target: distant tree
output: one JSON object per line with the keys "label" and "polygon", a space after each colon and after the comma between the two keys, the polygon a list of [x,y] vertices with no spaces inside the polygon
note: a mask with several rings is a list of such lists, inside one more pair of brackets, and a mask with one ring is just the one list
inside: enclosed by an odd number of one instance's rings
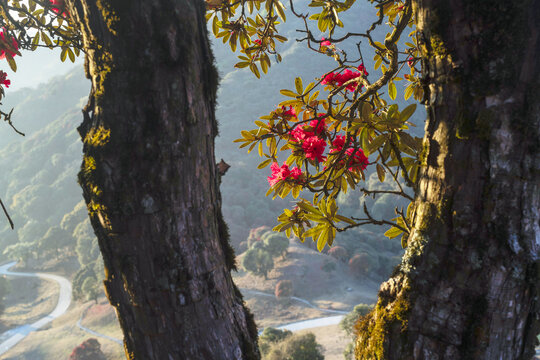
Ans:
{"label": "distant tree", "polygon": [[262,226],[255,228],[251,229],[248,238],[247,237],[248,248],[252,246],[254,242],[261,241],[262,235],[267,232],[268,232],[269,228],[268,226]]}
{"label": "distant tree", "polygon": [[263,331],[259,337],[259,346],[261,354],[263,358],[269,353],[272,346],[278,343],[291,336],[292,336],[292,332],[288,330],[282,330],[270,327],[266,327]]}
{"label": "distant tree", "polygon": [[70,233],[74,231],[76,226],[82,222],[88,219],[88,211],[84,200],[81,200],[73,209],[70,213],[65,214],[61,221],[60,226],[65,230]]}
{"label": "distant tree", "polygon": [[329,255],[338,260],[343,262],[347,262],[349,259],[349,255],[347,251],[344,247],[338,246],[332,246],[328,251],[328,255]]}
{"label": "distant tree", "polygon": [[270,347],[268,354],[262,359],[267,360],[324,360],[324,357],[322,353],[322,346],[316,342],[315,334],[311,333],[301,335],[293,334],[282,341]]}
{"label": "distant tree", "polygon": [[248,271],[256,275],[263,276],[267,280],[267,273],[274,268],[274,263],[271,254],[267,250],[260,248],[250,248],[245,254],[242,262],[242,266]]}
{"label": "distant tree", "polygon": [[287,253],[287,250],[289,246],[289,239],[281,233],[268,232],[263,235],[262,240],[266,249],[267,249],[274,258],[280,255],[284,258]]}
{"label": "distant tree", "polygon": [[275,295],[277,298],[288,297],[292,296],[293,292],[293,286],[292,281],[288,280],[281,280],[276,284],[275,289]]}
{"label": "distant tree", "polygon": [[75,248],[79,262],[82,265],[90,264],[89,263],[96,260],[100,255],[98,243],[88,218],[85,219],[85,220],[76,225],[73,232],[73,236],[76,240],[76,246]]}
{"label": "distant tree", "polygon": [[69,360],[107,360],[104,353],[102,352],[100,344],[97,339],[93,338],[89,338],[79,345],[75,347],[69,357]]}
{"label": "distant tree", "polygon": [[349,267],[350,273],[354,276],[360,277],[368,275],[368,274],[372,268],[372,264],[373,260],[368,253],[363,252],[352,257],[349,261]]}
{"label": "distant tree", "polygon": [[97,304],[97,300],[100,293],[98,286],[98,282],[96,278],[94,277],[88,277],[84,279],[81,289],[82,292],[84,297],[88,300],[92,300],[96,302]]}
{"label": "distant tree", "polygon": [[54,251],[58,257],[59,253],[59,250],[73,243],[73,237],[65,230],[58,226],[54,226],[49,228],[45,234],[38,242],[38,248],[40,252]]}
{"label": "distant tree", "polygon": [[26,263],[31,256],[34,246],[34,244],[21,242],[16,244],[11,245],[4,249],[3,254],[7,256],[8,258],[20,261]]}

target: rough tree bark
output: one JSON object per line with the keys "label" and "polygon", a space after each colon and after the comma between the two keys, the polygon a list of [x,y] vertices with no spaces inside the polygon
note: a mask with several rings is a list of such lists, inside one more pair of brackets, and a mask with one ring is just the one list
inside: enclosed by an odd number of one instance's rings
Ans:
{"label": "rough tree bark", "polygon": [[477,0],[416,0],[414,4],[421,44],[428,116],[424,144],[425,164],[416,191],[414,226],[403,261],[390,280],[382,284],[375,310],[359,322],[356,349],[356,359],[532,359],[539,329],[540,184],[540,1]]}
{"label": "rough tree bark", "polygon": [[123,330],[126,355],[129,359],[255,359],[259,357],[256,343],[257,333],[254,323],[231,279],[230,271],[234,266],[234,254],[228,243],[228,231],[222,218],[218,176],[214,158],[214,139],[217,129],[214,113],[217,79],[206,31],[203,1],[193,0],[68,0],[69,9],[82,33],[86,52],[86,73],[92,83],[92,90],[79,131],[84,142],[84,158],[79,178],[103,256],[106,273],[105,287],[108,298],[116,310]]}

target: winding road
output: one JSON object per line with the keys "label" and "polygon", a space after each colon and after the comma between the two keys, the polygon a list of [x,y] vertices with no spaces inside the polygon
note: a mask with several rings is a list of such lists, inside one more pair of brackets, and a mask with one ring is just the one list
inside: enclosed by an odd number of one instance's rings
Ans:
{"label": "winding road", "polygon": [[30,273],[12,272],[7,270],[16,264],[16,262],[11,262],[0,266],[0,275],[16,276],[23,277],[36,277],[56,281],[60,286],[60,290],[58,302],[54,310],[46,316],[31,324],[23,325],[0,334],[0,355],[5,353],[23,339],[30,333],[37,330],[65,313],[71,304],[71,297],[72,291],[71,282],[67,279],[63,277],[55,275],[42,273]]}

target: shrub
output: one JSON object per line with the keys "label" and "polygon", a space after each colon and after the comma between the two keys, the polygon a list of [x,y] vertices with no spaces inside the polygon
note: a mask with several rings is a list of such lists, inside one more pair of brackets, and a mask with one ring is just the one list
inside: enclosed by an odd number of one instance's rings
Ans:
{"label": "shrub", "polygon": [[106,360],[105,354],[101,351],[100,344],[95,338],[89,338],[79,345],[75,347],[69,357],[69,360]]}
{"label": "shrub", "polygon": [[335,271],[336,267],[336,263],[331,261],[325,261],[325,262],[321,267],[322,270],[328,273]]}
{"label": "shrub", "polygon": [[262,226],[255,228],[251,229],[249,235],[247,239],[247,244],[249,249],[253,244],[254,243],[258,241],[261,241],[262,235],[269,230],[269,226]]}
{"label": "shrub", "polygon": [[280,255],[284,258],[287,253],[287,250],[289,246],[289,239],[282,234],[273,232],[268,232],[263,234],[262,238],[265,248],[269,251],[272,256],[276,257]]}
{"label": "shrub", "polygon": [[248,271],[256,275],[263,276],[267,280],[267,273],[273,269],[274,265],[272,257],[269,252],[262,248],[250,248],[245,254],[242,262],[242,266]]}
{"label": "shrub", "polygon": [[349,267],[350,273],[354,276],[360,277],[368,275],[371,270],[378,268],[378,260],[373,256],[371,256],[367,253],[363,252],[352,257],[349,261]]}
{"label": "shrub", "polygon": [[349,256],[347,250],[344,248],[340,246],[332,246],[328,252],[328,254],[337,260],[344,262],[346,262],[349,260]]}
{"label": "shrub", "polygon": [[269,353],[273,345],[278,343],[290,336],[292,336],[292,332],[288,330],[281,330],[270,327],[266,327],[263,331],[259,337],[259,347],[261,354],[263,358]]}
{"label": "shrub", "polygon": [[269,350],[266,356],[263,357],[263,360],[324,360],[324,357],[322,353],[322,346],[316,342],[315,334],[311,333],[300,335],[295,334],[289,336],[280,342],[272,345]]}
{"label": "shrub", "polygon": [[281,280],[276,284],[275,291],[275,296],[279,298],[284,297],[288,297],[292,296],[293,292],[293,286],[291,281],[289,280]]}

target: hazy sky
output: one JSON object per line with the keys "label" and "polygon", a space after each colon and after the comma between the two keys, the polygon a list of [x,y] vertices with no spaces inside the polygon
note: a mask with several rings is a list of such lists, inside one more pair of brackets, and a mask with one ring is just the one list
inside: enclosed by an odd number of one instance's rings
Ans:
{"label": "hazy sky", "polygon": [[10,96],[8,92],[18,90],[25,87],[36,87],[38,84],[46,82],[52,77],[66,73],[76,66],[80,66],[84,61],[83,55],[76,58],[76,62],[72,63],[69,59],[62,63],[60,59],[60,49],[51,50],[49,49],[40,49],[35,51],[21,51],[22,57],[16,56],[15,58],[17,65],[17,72],[13,72],[5,60],[0,60],[0,69],[8,73],[8,79],[11,80],[11,86],[5,90],[6,96]]}

